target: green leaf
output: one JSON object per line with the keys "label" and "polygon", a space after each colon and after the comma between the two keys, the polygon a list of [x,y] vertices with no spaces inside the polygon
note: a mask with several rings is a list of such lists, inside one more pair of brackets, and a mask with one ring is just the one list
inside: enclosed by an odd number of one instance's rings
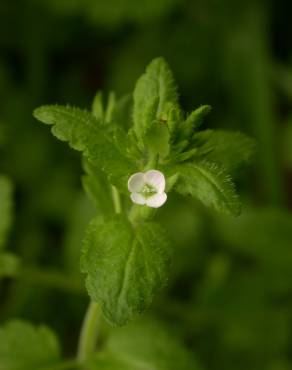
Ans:
{"label": "green leaf", "polygon": [[105,118],[104,116],[105,122],[105,123],[109,123],[111,122],[113,117],[113,113],[115,109],[116,105],[116,97],[114,92],[111,92],[108,97],[108,100],[105,112]]}
{"label": "green leaf", "polygon": [[173,144],[176,141],[178,133],[180,129],[180,127],[183,121],[183,114],[178,104],[172,104],[169,109],[167,117],[165,121],[167,124],[169,130],[170,136],[170,140]]}
{"label": "green leaf", "polygon": [[170,147],[169,143],[170,135],[169,131],[166,125],[154,125],[148,132],[146,136],[145,141],[147,148],[152,157],[158,156],[163,159],[164,158],[169,154]]}
{"label": "green leaf", "polygon": [[211,106],[209,105],[203,105],[196,109],[195,111],[191,112],[183,123],[180,129],[180,134],[179,136],[180,140],[189,139],[191,136],[201,125],[205,116],[211,111]]}
{"label": "green leaf", "polygon": [[137,161],[137,158],[141,163],[141,159],[143,159],[142,153],[137,142],[137,138],[133,129],[134,128],[130,128],[127,134],[126,141],[127,139],[127,148],[128,154],[133,161]]}
{"label": "green leaf", "polygon": [[50,105],[48,106],[42,106],[34,110],[34,116],[43,123],[53,125],[52,130],[53,135],[62,141],[68,141],[71,147],[76,150],[83,151],[88,151],[87,147],[90,142],[90,138],[98,133],[98,126],[100,122],[89,112],[74,107],[66,106]]}
{"label": "green leaf", "polygon": [[98,91],[94,97],[92,104],[92,113],[96,119],[101,120],[103,120],[104,116],[103,97],[103,95],[101,91]]}
{"label": "green leaf", "polygon": [[175,153],[171,156],[171,162],[174,163],[178,163],[188,161],[192,158],[196,157],[198,154],[198,148],[194,148],[189,150]]}
{"label": "green leaf", "polygon": [[100,121],[106,124],[107,124],[111,123],[113,116],[113,114],[116,109],[116,97],[114,93],[112,92],[109,94],[107,103],[106,108],[104,106],[103,95],[101,91],[98,91],[95,96],[93,100],[92,107],[92,113],[95,118]]}
{"label": "green leaf", "polygon": [[116,101],[115,108],[112,115],[112,121],[118,125],[127,129],[131,127],[132,125],[133,100],[131,93],[123,96]]}
{"label": "green leaf", "polygon": [[51,330],[44,326],[35,327],[30,324],[23,321],[15,321],[17,320],[9,322],[1,328],[0,329],[0,370],[38,370],[56,364],[60,358],[60,350],[58,342],[55,336]]}
{"label": "green leaf", "polygon": [[0,250],[4,247],[8,234],[12,221],[12,185],[11,181],[7,178],[3,176],[0,176]]}
{"label": "green leaf", "polygon": [[251,138],[239,132],[226,131],[220,130],[206,130],[195,134],[193,138],[194,144],[199,147],[197,155],[201,155],[208,160],[224,166],[228,172],[232,173],[242,166],[250,162],[255,151],[255,141]]}
{"label": "green leaf", "polygon": [[81,259],[81,271],[87,274],[86,283],[89,294],[93,300],[100,303],[105,318],[111,323],[117,325],[122,325],[129,321],[135,315],[142,312],[148,307],[157,291],[165,285],[170,261],[170,254],[168,242],[161,227],[154,223],[147,223],[139,224],[134,230],[129,221],[117,216],[112,218],[103,220],[99,218],[94,220],[89,226],[84,243],[83,253]]}
{"label": "green leaf", "polygon": [[82,151],[91,163],[105,172],[109,178],[110,182],[125,190],[128,176],[137,170],[130,161],[125,156],[121,151],[111,132],[106,131],[107,126],[103,125],[89,112],[75,108],[63,106],[44,106],[34,110],[34,116],[39,120],[44,123],[53,125],[52,132],[57,138],[63,141],[68,141],[70,146],[74,149]]}
{"label": "green leaf", "polygon": [[171,191],[175,185],[179,178],[179,174],[178,173],[174,173],[174,174],[168,177],[166,181],[166,191],[167,193]]}
{"label": "green leaf", "polygon": [[7,277],[13,277],[17,274],[19,267],[19,262],[20,262],[17,256],[11,253],[0,253],[0,278]]}
{"label": "green leaf", "polygon": [[112,200],[109,195],[111,190],[109,185],[104,175],[98,168],[95,167],[85,159],[83,161],[83,167],[86,175],[82,176],[82,182],[84,189],[89,197],[94,203],[96,208],[100,213],[105,214],[112,213],[114,212]]}
{"label": "green leaf", "polygon": [[107,344],[105,346],[105,350],[102,354],[97,354],[92,370],[96,369],[109,370],[150,370],[154,369],[165,370],[199,370],[197,362],[192,353],[186,350],[180,341],[163,325],[155,320],[145,320],[136,322],[118,330],[114,330],[111,334]]}
{"label": "green leaf", "polygon": [[137,82],[134,92],[134,104],[133,111],[134,129],[138,139],[142,142],[146,133],[153,124],[154,123],[159,124],[163,123],[167,116],[169,109],[175,104],[177,104],[178,97],[177,96],[176,86],[171,72],[167,64],[162,57],[153,60],[147,68],[145,73],[140,78]]}
{"label": "green leaf", "polygon": [[224,170],[213,163],[205,161],[198,161],[191,163],[186,163],[175,167],[175,172],[179,173],[179,179],[176,185],[176,190],[183,195],[189,194],[198,199],[204,204],[209,207],[212,207],[216,210],[235,216],[239,215],[241,210],[241,205],[233,183],[229,175],[226,174]]}

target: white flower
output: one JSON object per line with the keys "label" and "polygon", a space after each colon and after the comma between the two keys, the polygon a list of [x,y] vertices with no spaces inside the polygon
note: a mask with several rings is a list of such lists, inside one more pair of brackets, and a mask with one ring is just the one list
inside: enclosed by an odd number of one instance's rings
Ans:
{"label": "white flower", "polygon": [[150,170],[145,173],[139,172],[134,174],[129,178],[128,183],[128,188],[131,193],[130,197],[134,203],[141,205],[147,205],[148,207],[157,208],[161,206],[166,202],[167,198],[167,194],[164,192],[165,188],[165,178],[162,172],[155,170]]}

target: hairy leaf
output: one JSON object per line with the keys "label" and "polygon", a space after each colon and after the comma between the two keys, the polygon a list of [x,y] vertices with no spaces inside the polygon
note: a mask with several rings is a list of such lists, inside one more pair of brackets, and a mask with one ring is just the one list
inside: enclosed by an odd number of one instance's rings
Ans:
{"label": "hairy leaf", "polygon": [[46,124],[53,125],[52,132],[57,138],[63,141],[68,141],[70,146],[76,150],[88,152],[88,145],[92,136],[97,136],[99,122],[91,113],[81,109],[68,106],[50,105],[48,106],[42,106],[34,110],[34,116],[40,121]]}
{"label": "hairy leaf", "polygon": [[177,134],[179,130],[182,123],[183,118],[183,114],[178,104],[172,104],[170,106],[166,120],[167,125],[170,133],[172,143],[176,140]]}
{"label": "hairy leaf", "polygon": [[44,106],[34,110],[34,116],[39,120],[44,123],[53,125],[52,132],[56,137],[63,141],[68,141],[70,146],[75,149],[83,152],[92,164],[105,172],[112,183],[119,185],[121,188],[125,188],[127,179],[131,173],[135,172],[135,169],[129,160],[123,154],[120,150],[111,133],[106,131],[106,127],[101,125],[99,121],[89,112],[75,108],[63,106]]}
{"label": "hairy leaf", "polygon": [[95,167],[85,159],[83,161],[83,167],[86,174],[82,178],[82,183],[85,190],[90,199],[93,201],[98,211],[104,214],[110,213],[114,211],[112,201],[109,195],[111,190],[109,184],[108,184],[104,175],[98,168]]}
{"label": "hairy leaf", "polygon": [[115,109],[116,103],[116,97],[114,92],[111,92],[108,97],[107,105],[106,106],[105,115],[104,117],[105,123],[109,123],[112,121],[113,113]]}
{"label": "hairy leaf", "polygon": [[23,321],[10,321],[0,329],[0,370],[35,370],[44,368],[56,364],[60,358],[60,350],[59,345],[55,336],[51,330],[43,326],[35,327],[30,324]]}
{"label": "hairy leaf", "polygon": [[255,141],[251,138],[239,132],[216,130],[206,130],[195,134],[193,140],[195,145],[200,147],[199,148],[197,155],[201,155],[208,160],[218,163],[224,166],[228,172],[232,172],[239,168],[250,161],[255,151]]}
{"label": "hairy leaf", "polygon": [[131,94],[128,94],[123,96],[116,101],[115,108],[113,112],[112,117],[113,122],[122,127],[127,128],[131,127],[132,125],[132,117],[133,103],[133,99]]}
{"label": "hairy leaf", "polygon": [[203,105],[198,108],[189,114],[185,121],[181,124],[179,138],[181,140],[189,139],[195,131],[195,130],[199,128],[202,123],[204,118],[211,110],[211,106],[207,105]]}
{"label": "hairy leaf", "polygon": [[104,102],[103,93],[100,91],[98,91],[95,96],[93,100],[92,107],[92,113],[97,120],[101,121],[106,124],[108,124],[112,123],[122,110],[126,109],[124,98],[117,102],[116,96],[114,92],[111,92],[108,97],[108,99],[106,103]]}
{"label": "hairy leaf", "polygon": [[241,209],[241,205],[233,183],[231,179],[222,168],[218,167],[215,163],[211,163],[206,161],[199,161],[191,163],[187,163],[176,166],[175,171],[180,174],[176,186],[176,190],[183,195],[189,194],[198,199],[207,206],[211,206],[216,210],[235,216],[239,215]]}
{"label": "hairy leaf", "polygon": [[148,151],[151,153],[152,157],[157,155],[162,159],[166,157],[169,153],[170,147],[169,142],[170,136],[169,131],[166,125],[155,125],[147,134],[145,141]]}
{"label": "hairy leaf", "polygon": [[141,76],[136,85],[134,92],[134,105],[133,110],[134,130],[139,140],[143,141],[144,136],[153,124],[160,125],[158,124],[163,124],[169,110],[173,104],[177,104],[177,95],[176,86],[171,72],[166,62],[161,57],[153,60],[147,68],[145,73]]}
{"label": "hairy leaf", "polygon": [[12,184],[9,179],[3,176],[0,176],[0,249],[3,248],[6,241],[8,232],[11,225],[12,219]]}
{"label": "hairy leaf", "polygon": [[135,315],[144,311],[151,302],[155,294],[166,282],[170,258],[169,246],[163,230],[156,223],[145,223],[138,225],[134,230],[129,222],[121,217],[116,216],[110,219],[101,220],[97,219],[90,224],[84,243],[83,254],[81,258],[81,267],[83,272],[87,274],[86,283],[89,294],[93,300],[100,303],[105,317],[111,324],[123,325]]}
{"label": "hairy leaf", "polygon": [[98,91],[94,97],[92,104],[92,113],[96,119],[101,120],[103,120],[104,116],[103,96],[103,95],[101,91]]}

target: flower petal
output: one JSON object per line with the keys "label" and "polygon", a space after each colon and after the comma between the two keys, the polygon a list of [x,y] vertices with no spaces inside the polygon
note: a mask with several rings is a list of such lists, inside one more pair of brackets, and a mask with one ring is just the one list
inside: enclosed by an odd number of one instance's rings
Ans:
{"label": "flower petal", "polygon": [[158,193],[163,193],[165,188],[165,178],[163,173],[157,170],[150,170],[146,172],[144,177],[146,182],[154,187]]}
{"label": "flower petal", "polygon": [[132,201],[137,204],[141,205],[145,205],[146,203],[146,199],[139,193],[132,193],[130,196]]}
{"label": "flower petal", "polygon": [[145,177],[144,173],[140,172],[134,174],[129,178],[128,183],[128,190],[131,192],[138,192],[142,190],[142,189],[145,184]]}
{"label": "flower petal", "polygon": [[160,194],[156,194],[147,199],[146,200],[146,205],[153,208],[158,208],[160,207],[166,202],[167,198],[167,194],[164,192]]}

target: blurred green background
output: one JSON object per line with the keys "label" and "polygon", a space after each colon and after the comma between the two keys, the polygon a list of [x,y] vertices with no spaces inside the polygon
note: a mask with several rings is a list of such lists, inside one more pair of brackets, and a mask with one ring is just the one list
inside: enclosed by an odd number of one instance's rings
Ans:
{"label": "blurred green background", "polygon": [[74,353],[83,315],[88,301],[79,272],[79,253],[84,229],[94,212],[93,206],[83,193],[80,178],[82,173],[79,155],[52,137],[49,132],[32,117],[32,110],[41,104],[58,103],[89,107],[93,96],[98,89],[124,94],[132,91],[136,80],[153,57],[162,56],[169,62],[178,83],[182,105],[187,112],[201,104],[211,104],[213,109],[205,124],[205,128],[221,128],[243,131],[257,140],[257,152],[252,166],[238,173],[236,181],[244,203],[243,215],[235,219],[212,213],[195,202],[173,196],[160,213],[160,220],[168,230],[175,246],[175,256],[172,277],[167,289],[153,304],[151,312],[175,327],[178,336],[182,336],[187,347],[195,352],[203,370],[287,370],[292,368],[292,37],[291,11],[292,3],[287,0],[220,0],[12,0],[0,0],[0,173],[9,175],[14,184],[14,223],[6,249],[21,256],[23,263],[19,279],[5,279],[0,281],[0,322],[16,317],[27,318],[34,322],[44,322],[53,327],[62,339],[67,353]]}

